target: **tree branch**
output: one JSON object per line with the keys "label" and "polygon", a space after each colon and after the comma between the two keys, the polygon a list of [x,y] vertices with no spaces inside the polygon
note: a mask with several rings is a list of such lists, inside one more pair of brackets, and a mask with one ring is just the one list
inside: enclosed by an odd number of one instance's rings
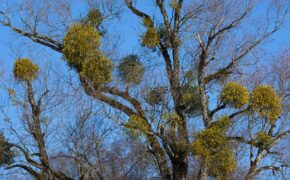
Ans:
{"label": "tree branch", "polygon": [[208,83],[224,75],[225,74],[230,74],[232,70],[236,66],[238,62],[250,52],[264,40],[277,31],[277,28],[274,29],[274,30],[266,34],[261,38],[255,42],[250,46],[243,52],[238,56],[233,59],[232,60],[226,67],[222,68],[216,72],[207,76],[205,79],[205,83]]}
{"label": "tree branch", "polygon": [[10,19],[4,12],[0,11],[0,14],[3,15],[6,20],[6,23],[5,20],[2,20],[1,23],[2,25],[10,28],[15,32],[18,34],[22,35],[29,38],[30,39],[35,42],[51,48],[52,49],[58,52],[62,52],[61,51],[63,47],[63,44],[56,41],[51,38],[47,37],[48,36],[41,35],[38,33],[34,31],[32,32],[27,32],[22,30],[11,24],[11,20]]}
{"label": "tree branch", "polygon": [[22,164],[16,164],[6,167],[6,169],[20,168],[26,171],[34,177],[39,180],[43,179],[42,178],[41,175],[32,169],[32,168]]}

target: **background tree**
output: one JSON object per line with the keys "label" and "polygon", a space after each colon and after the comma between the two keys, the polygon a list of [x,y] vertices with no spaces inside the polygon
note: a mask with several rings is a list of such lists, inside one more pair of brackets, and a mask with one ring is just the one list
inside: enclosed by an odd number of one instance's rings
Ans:
{"label": "background tree", "polygon": [[[19,152],[20,157],[9,163],[6,162],[6,169],[15,169],[19,168],[26,171],[37,179],[41,179],[45,177],[49,179],[53,179],[57,178],[62,179],[72,179],[57,170],[52,169],[49,163],[49,156],[47,149],[46,139],[49,123],[44,113],[48,104],[43,105],[44,98],[45,100],[49,91],[48,89],[36,94],[36,88],[33,87],[33,81],[38,78],[38,66],[29,59],[27,58],[21,58],[16,60],[13,71],[15,80],[23,87],[24,93],[18,92],[10,88],[7,89],[10,97],[11,103],[19,108],[21,114],[19,118],[21,123],[22,123],[28,137],[19,139],[21,143],[6,142],[6,146],[11,150],[12,148],[15,152]],[[13,133],[22,137],[24,136],[19,132],[12,125],[11,129]],[[6,123],[13,123],[7,118]],[[32,142],[27,143],[23,142],[28,140]]]}
{"label": "background tree", "polygon": [[[114,126],[109,123],[104,123],[103,119],[108,119],[100,111],[100,107],[87,98],[83,96],[83,92],[77,90],[77,97],[66,94],[66,89],[71,87],[65,85],[63,80],[54,81],[49,72],[56,72],[50,68],[46,73],[40,71],[39,67],[27,58],[19,58],[14,65],[14,70],[15,82],[3,87],[9,96],[9,103],[1,108],[2,113],[6,116],[5,123],[7,126],[6,135],[10,137],[8,141],[2,134],[1,147],[1,164],[5,169],[25,174],[30,174],[25,178],[40,179],[70,179],[74,177],[81,179],[106,179],[108,176],[111,179],[124,179],[128,178],[139,179],[149,178],[154,171],[154,165],[149,157],[143,144],[125,136],[114,137],[114,134],[119,133],[123,130]],[[17,120],[3,107],[15,107],[20,112]],[[32,107],[38,107],[36,111],[33,111]],[[76,105],[71,105],[72,102],[77,102]],[[62,115],[64,119],[58,117]],[[48,90],[53,87],[53,90]]]}

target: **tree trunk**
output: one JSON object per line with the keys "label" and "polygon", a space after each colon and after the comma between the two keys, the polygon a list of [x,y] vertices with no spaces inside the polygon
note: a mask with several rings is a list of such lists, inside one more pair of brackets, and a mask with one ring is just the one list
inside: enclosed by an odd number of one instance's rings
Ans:
{"label": "tree trunk", "polygon": [[252,175],[248,174],[247,175],[245,178],[245,180],[252,180]]}
{"label": "tree trunk", "polygon": [[264,150],[260,148],[259,147],[257,154],[257,155],[254,161],[251,160],[250,169],[249,169],[247,174],[245,178],[245,180],[252,180],[255,175],[256,175],[256,171],[257,167],[261,160],[262,159]]}
{"label": "tree trunk", "polygon": [[205,166],[202,162],[201,165],[198,175],[198,180],[207,180],[208,174],[206,164]]}
{"label": "tree trunk", "polygon": [[185,180],[187,179],[187,175],[188,165],[187,158],[179,158],[179,159],[173,162],[173,179],[176,180]]}
{"label": "tree trunk", "polygon": [[255,175],[255,172],[257,165],[255,160],[254,162],[252,162],[249,170],[245,178],[245,180],[252,180],[254,175]]}

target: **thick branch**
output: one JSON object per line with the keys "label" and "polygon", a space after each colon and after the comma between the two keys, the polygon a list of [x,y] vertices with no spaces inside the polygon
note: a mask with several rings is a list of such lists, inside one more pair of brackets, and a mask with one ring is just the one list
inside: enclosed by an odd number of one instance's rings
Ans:
{"label": "thick branch", "polygon": [[223,109],[226,108],[226,104],[221,104],[223,105],[220,105],[214,109],[209,113],[209,117],[212,118],[214,114]]}
{"label": "thick branch", "polygon": [[[133,110],[129,107],[123,104],[118,101],[104,95],[100,92],[96,92],[84,78],[80,77],[80,80],[85,91],[88,95],[97,99],[121,111],[125,113],[129,116],[134,115],[141,116],[139,117],[143,118],[144,122],[148,128],[149,131],[152,131],[151,128],[150,124],[148,123],[143,115],[144,114],[139,114]],[[161,147],[154,134],[155,133],[150,133],[146,132],[145,135],[146,135],[151,146],[155,154],[155,156],[160,167],[160,171],[165,180],[170,178],[170,172],[168,167],[167,166],[165,155]],[[130,97],[125,93],[113,88],[109,89],[107,89],[107,91],[113,94],[118,95],[125,98],[126,99],[133,102],[137,107],[139,105],[135,104],[137,101]]]}
{"label": "thick branch", "polygon": [[102,89],[101,90],[101,91],[110,93],[110,94],[119,96],[120,97],[121,97],[131,103],[136,110],[139,115],[143,117],[144,117],[144,112],[140,103],[135,98],[131,97],[127,91],[125,92],[120,91],[120,90],[114,87],[106,87]]}
{"label": "thick branch", "polygon": [[239,115],[243,114],[244,113],[249,112],[247,111],[251,108],[249,107],[247,107],[247,108],[234,113],[229,116],[230,119],[232,119]]}
{"label": "thick branch", "polygon": [[166,10],[164,6],[164,0],[156,0],[156,2],[159,7],[161,13],[163,17],[165,26],[166,26],[167,30],[169,33],[170,38],[172,38],[173,34],[173,33],[168,17]]}
{"label": "thick branch", "polygon": [[27,162],[32,165],[36,167],[41,169],[42,167],[40,166],[42,165],[36,162],[32,159],[31,159],[29,154],[28,152],[24,150],[25,149],[16,144],[10,144],[11,147],[15,147],[16,148],[22,152]]}
{"label": "thick branch", "polygon": [[88,81],[85,79],[81,77],[80,76],[80,81],[84,90],[86,93],[86,94],[103,102],[123,112],[129,116],[133,115],[137,115],[137,114],[134,110],[127,106],[121,103],[120,102],[109,97],[104,95],[100,92],[95,91],[90,85]]}
{"label": "thick branch", "polygon": [[43,179],[42,178],[41,175],[32,169],[32,168],[22,164],[13,164],[15,165],[8,166],[6,169],[20,168],[26,171],[30,174],[35,178],[39,180]]}
{"label": "thick branch", "polygon": [[140,11],[133,6],[132,0],[125,0],[126,3],[128,8],[136,15],[142,18],[148,18],[148,21],[149,19],[152,23],[151,17],[150,19],[150,16],[145,13]]}

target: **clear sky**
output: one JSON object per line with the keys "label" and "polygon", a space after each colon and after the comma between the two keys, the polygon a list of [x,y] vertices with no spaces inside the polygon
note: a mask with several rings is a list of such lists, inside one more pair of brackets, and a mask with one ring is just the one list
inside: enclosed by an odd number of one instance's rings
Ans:
{"label": "clear sky", "polygon": [[[32,57],[36,62],[40,63],[53,61],[55,63],[65,68],[65,63],[60,61],[61,57],[59,53],[54,52],[48,48],[31,42],[29,39],[17,35],[8,28],[6,27],[0,26],[0,80],[6,79],[5,81],[13,80],[12,73],[12,68],[14,60],[18,57]],[[137,42],[134,38],[140,34],[140,30],[137,25],[140,20],[136,17],[133,18],[126,15],[126,10],[124,11],[125,16],[120,19],[116,24],[111,24],[109,31],[116,31],[120,30],[122,35],[121,39],[123,40],[121,44],[122,55],[131,53],[135,51]],[[266,43],[264,47],[270,55],[272,54],[273,56],[279,52],[282,48],[290,47],[290,17],[288,16],[281,30],[275,33]],[[5,96],[0,93],[0,97],[1,99]],[[0,130],[2,130],[1,123],[0,121]],[[144,3],[142,7],[147,7]],[[80,11],[84,10],[84,8],[81,8]],[[132,23],[133,21],[138,23]],[[2,78],[4,74],[5,78]],[[149,10],[145,8],[145,10]]]}
{"label": "clear sky", "polygon": [[[11,70],[11,62],[18,56],[36,56],[39,51],[35,52],[35,46],[41,49],[42,53],[45,53],[42,51],[47,51],[48,48],[35,45],[31,41],[26,38],[21,37],[12,32],[6,27],[0,26],[0,46],[1,52],[0,57],[0,61],[1,67],[5,62],[5,70],[7,71]],[[124,54],[132,52],[136,46],[137,41],[135,35],[140,35],[140,28],[138,28],[138,23],[135,22],[141,22],[139,18],[130,16],[128,17],[125,10],[120,21],[116,21],[114,25],[110,24],[111,31],[116,31],[120,30],[122,35],[122,40],[124,40],[122,44],[122,51]],[[275,54],[282,48],[289,47],[290,41],[290,17],[288,16],[281,30],[276,33],[267,41],[267,45],[263,47],[265,47],[269,53]],[[146,8],[149,3],[143,3],[138,6],[148,12],[151,11]],[[80,15],[85,8],[83,7],[78,7],[76,14]],[[24,46],[26,42],[30,43],[30,46]],[[48,54],[52,55],[50,49]],[[59,58],[61,56],[56,56],[55,59]],[[42,55],[39,56],[42,57]]]}

